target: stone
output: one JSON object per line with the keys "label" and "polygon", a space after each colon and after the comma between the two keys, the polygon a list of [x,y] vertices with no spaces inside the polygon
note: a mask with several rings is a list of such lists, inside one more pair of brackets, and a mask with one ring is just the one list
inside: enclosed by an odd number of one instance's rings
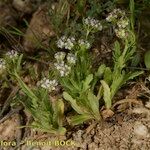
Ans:
{"label": "stone", "polygon": [[49,45],[49,38],[50,38],[56,35],[55,34],[52,28],[51,22],[50,21],[50,17],[48,15],[48,8],[47,4],[42,4],[38,9],[33,15],[33,16],[30,22],[27,30],[24,37],[23,41],[23,45],[26,52],[33,52],[38,49],[39,49],[41,45],[45,47],[48,47]]}
{"label": "stone", "polygon": [[40,4],[41,0],[13,0],[13,3],[12,4],[14,8],[18,11],[25,13],[30,14],[36,9],[39,4]]}

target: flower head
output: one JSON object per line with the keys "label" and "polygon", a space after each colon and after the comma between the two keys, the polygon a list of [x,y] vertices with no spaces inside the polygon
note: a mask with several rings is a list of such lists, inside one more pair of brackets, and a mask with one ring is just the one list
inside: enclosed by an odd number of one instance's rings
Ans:
{"label": "flower head", "polygon": [[59,63],[56,63],[54,64],[55,68],[59,71],[61,77],[63,77],[69,75],[70,71],[71,71],[71,67],[64,63],[64,61],[63,61]]}
{"label": "flower head", "polygon": [[83,48],[89,49],[90,47],[90,43],[89,42],[82,39],[81,39],[78,41],[78,45],[81,47],[85,47]]}
{"label": "flower head", "polygon": [[117,9],[115,9],[111,12],[110,12],[106,19],[107,20],[105,21],[112,22],[119,18],[120,17],[124,17],[125,16],[125,12],[123,10]]}
{"label": "flower head", "polygon": [[84,19],[83,18],[83,23],[90,28],[94,29],[95,30],[101,31],[102,29],[102,25],[99,20],[89,17],[88,17]]}
{"label": "flower head", "polygon": [[66,36],[63,36],[56,42],[57,46],[57,47],[62,48],[66,47],[65,46]]}
{"label": "flower head", "polygon": [[8,51],[6,54],[6,56],[7,56],[12,59],[16,58],[17,56],[18,58],[18,52],[14,50],[10,50],[12,51]]}
{"label": "flower head", "polygon": [[64,52],[57,52],[54,56],[55,58],[58,62],[63,61],[66,55],[66,53]]}
{"label": "flower head", "polygon": [[126,36],[126,30],[124,29],[115,29],[116,36],[120,38],[125,38]]}
{"label": "flower head", "polygon": [[68,53],[67,58],[68,63],[71,64],[75,64],[77,59],[75,55],[71,53]]}
{"label": "flower head", "polygon": [[126,28],[129,24],[129,19],[125,18],[127,19],[122,19],[124,18],[121,19],[117,21],[117,26],[120,28]]}
{"label": "flower head", "polygon": [[56,88],[58,85],[58,81],[56,80],[50,80],[46,78],[41,79],[43,80],[37,82],[37,85],[45,89],[49,90],[49,92],[56,90]]}
{"label": "flower head", "polygon": [[65,45],[65,49],[69,49],[70,50],[74,47],[75,43],[75,38],[73,37],[69,38],[67,38]]}
{"label": "flower head", "polygon": [[62,36],[57,42],[58,43],[56,43],[59,48],[63,48],[71,50],[74,46],[75,44],[75,39],[76,38],[72,37],[67,38],[66,36]]}

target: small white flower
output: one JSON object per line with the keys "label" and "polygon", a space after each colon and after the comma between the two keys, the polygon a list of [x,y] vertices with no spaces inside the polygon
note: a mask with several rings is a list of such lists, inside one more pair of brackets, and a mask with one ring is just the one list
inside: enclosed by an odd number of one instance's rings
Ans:
{"label": "small white flower", "polygon": [[65,46],[66,36],[63,36],[56,42],[57,46],[57,47],[62,48],[66,47]]}
{"label": "small white flower", "polygon": [[114,9],[112,13],[115,14],[121,11],[119,8],[117,9],[118,8]]}
{"label": "small white flower", "polygon": [[123,17],[126,15],[125,11],[120,9],[117,9],[117,12],[118,16]]}
{"label": "small white flower", "polygon": [[0,59],[0,71],[2,71],[6,69],[6,63],[4,59]]}
{"label": "small white flower", "polygon": [[122,19],[118,20],[117,24],[119,28],[126,28],[129,24],[129,20],[127,19]]}
{"label": "small white flower", "polygon": [[69,49],[70,50],[74,47],[75,43],[75,38],[73,37],[69,37],[71,38],[67,38],[66,41],[65,45],[65,49]]}
{"label": "small white flower", "polygon": [[111,13],[107,16],[106,21],[111,22],[118,17],[116,16],[118,15],[114,15]]}
{"label": "small white flower", "polygon": [[122,10],[118,8],[119,9],[114,9],[112,12],[113,15],[115,15],[123,17],[125,15],[125,11]]}
{"label": "small white flower", "polygon": [[55,68],[59,71],[61,77],[69,75],[70,71],[71,71],[71,67],[64,63],[65,62],[59,62],[61,63],[56,63],[54,64]]}
{"label": "small white flower", "polygon": [[125,38],[126,36],[126,30],[124,29],[115,29],[116,36],[120,38]]}
{"label": "small white flower", "polygon": [[43,80],[37,82],[37,86],[39,86],[50,91],[50,92],[56,90],[56,88],[58,85],[58,81],[56,80],[50,80],[46,78],[41,79]]}
{"label": "small white flower", "polygon": [[6,56],[7,56],[12,59],[18,57],[18,52],[14,50],[10,50],[12,51],[8,51],[6,54]]}
{"label": "small white flower", "polygon": [[67,58],[68,63],[71,64],[75,64],[76,63],[76,59],[77,59],[75,55],[71,53],[68,53]]}
{"label": "small white flower", "polygon": [[66,36],[62,36],[57,42],[58,43],[56,43],[59,48],[63,48],[71,50],[74,46],[75,44],[75,39],[76,38],[72,37],[67,38]]}
{"label": "small white flower", "polygon": [[111,22],[112,22],[117,19],[119,18],[117,17],[121,18],[119,17],[124,17],[125,16],[125,12],[122,10],[118,9],[114,9],[113,11],[109,13],[106,19],[106,21]]}
{"label": "small white flower", "polygon": [[78,45],[81,47],[85,47],[87,49],[91,48],[90,47],[90,43],[89,42],[82,39],[81,38],[78,42]]}
{"label": "small white flower", "polygon": [[54,63],[55,68],[58,70],[62,70],[62,68],[63,68],[65,64],[64,61],[62,61],[60,62]]}
{"label": "small white flower", "polygon": [[94,30],[98,30],[101,31],[102,30],[102,26],[99,20],[89,17],[88,17],[84,19],[83,18],[83,23],[87,26],[94,29]]}
{"label": "small white flower", "polygon": [[60,62],[58,61],[63,61],[66,55],[66,53],[64,52],[57,52],[54,56],[57,61]]}
{"label": "small white flower", "polygon": [[65,74],[64,70],[60,70],[60,75],[61,77],[65,76]]}

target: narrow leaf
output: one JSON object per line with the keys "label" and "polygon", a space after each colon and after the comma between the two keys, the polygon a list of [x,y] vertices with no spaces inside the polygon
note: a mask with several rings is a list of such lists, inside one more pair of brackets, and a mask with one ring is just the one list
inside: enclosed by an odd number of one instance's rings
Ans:
{"label": "narrow leaf", "polygon": [[111,83],[112,79],[112,72],[110,68],[108,67],[106,67],[104,74],[104,81],[109,85]]}
{"label": "narrow leaf", "polygon": [[99,66],[98,70],[95,75],[100,78],[102,77],[105,70],[106,66],[107,65],[103,64]]}
{"label": "narrow leaf", "polygon": [[99,110],[99,102],[97,97],[90,91],[88,91],[88,98],[89,104],[96,119],[99,119],[100,115]]}
{"label": "narrow leaf", "polygon": [[112,105],[111,94],[110,89],[107,83],[103,80],[100,81],[103,87],[104,91],[104,99],[106,107],[108,110]]}
{"label": "narrow leaf", "polygon": [[86,121],[90,119],[91,119],[93,118],[89,115],[87,114],[84,114],[80,115],[74,116],[71,118],[71,122],[69,122],[73,125],[76,125],[81,124]]}
{"label": "narrow leaf", "polygon": [[15,73],[16,78],[18,82],[24,93],[32,99],[32,102],[34,107],[38,107],[37,103],[38,99],[35,95],[28,87],[22,80],[18,75],[19,74]]}
{"label": "narrow leaf", "polygon": [[125,84],[125,82],[138,76],[144,73],[142,72],[144,71],[137,71],[135,72],[129,72],[129,73],[125,75],[124,79],[124,83],[122,84]]}
{"label": "narrow leaf", "polygon": [[82,114],[84,113],[82,108],[81,108],[77,105],[76,100],[71,97],[67,92],[63,92],[63,96],[66,101],[69,101],[72,107],[77,113]]}
{"label": "narrow leaf", "polygon": [[146,68],[150,69],[150,50],[146,52],[144,56],[144,60],[146,67]]}
{"label": "narrow leaf", "polygon": [[87,91],[85,90],[89,89],[90,86],[89,85],[93,79],[93,74],[91,74],[87,76],[85,80],[84,82],[83,80],[83,91]]}
{"label": "narrow leaf", "polygon": [[64,104],[62,100],[60,99],[56,101],[54,111],[55,114],[54,121],[58,123],[57,124],[58,126],[62,126],[62,122],[64,113]]}

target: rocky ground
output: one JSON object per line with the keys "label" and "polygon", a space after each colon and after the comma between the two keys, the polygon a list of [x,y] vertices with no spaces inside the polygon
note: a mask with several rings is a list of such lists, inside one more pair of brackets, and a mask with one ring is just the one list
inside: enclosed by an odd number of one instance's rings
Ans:
{"label": "rocky ground", "polygon": [[25,136],[23,141],[20,141],[20,129],[16,128],[19,126],[18,121],[19,120],[18,115],[14,115],[8,120],[0,124],[0,128],[1,134],[0,139],[2,140],[11,141],[16,140],[19,145],[13,148],[11,148],[3,142],[0,143],[3,145],[3,149],[15,149],[19,148],[22,150],[30,150],[31,148],[35,150],[54,150],[52,149],[59,150],[115,150],[149,150],[150,148],[150,113],[149,109],[140,106],[136,108],[131,108],[123,112],[116,114],[111,118],[106,121],[99,123],[95,124],[95,122],[91,122],[90,124],[85,127],[74,129],[68,132],[66,136],[62,137],[55,137],[47,134],[39,133],[32,131],[28,131],[26,136]]}
{"label": "rocky ground", "polygon": [[[111,118],[107,118],[101,122],[97,123],[93,121],[84,125],[75,127],[70,129],[65,136],[61,137],[55,137],[51,135],[38,132],[28,128],[21,128],[22,123],[31,121],[24,117],[30,114],[26,114],[19,109],[8,112],[0,121],[0,150],[13,150],[17,149],[24,150],[88,150],[150,150],[150,103],[143,101],[143,99],[138,97],[144,92],[142,91],[149,92],[147,88],[143,82],[138,87],[134,85],[131,89],[129,88],[123,89],[116,97],[117,100],[121,100],[118,103],[114,104],[114,110],[115,114]],[[37,49],[41,48],[39,42],[43,47],[48,47],[49,39],[55,37],[55,33],[52,29],[51,21],[47,15],[48,9],[48,5],[41,3],[41,0],[33,0],[32,2],[29,0],[12,0],[11,3],[6,3],[0,2],[0,27],[5,27],[9,28],[11,26],[17,27],[19,21],[23,18],[27,16],[30,18],[28,27],[25,31],[25,35],[23,37],[19,42],[18,47],[28,53],[34,53]],[[103,61],[106,56],[108,55],[104,62],[108,62],[111,56],[111,50],[107,44],[108,38],[104,36],[101,40],[101,46],[97,45],[93,50],[93,54],[95,58],[95,64],[100,61]],[[1,100],[0,101],[0,107],[4,104],[3,100],[8,96],[2,96],[7,91],[0,91]],[[0,40],[0,48],[6,48],[7,44]],[[41,146],[34,146],[39,144]],[[48,146],[46,142],[49,142]],[[42,142],[44,143],[42,146]]]}

